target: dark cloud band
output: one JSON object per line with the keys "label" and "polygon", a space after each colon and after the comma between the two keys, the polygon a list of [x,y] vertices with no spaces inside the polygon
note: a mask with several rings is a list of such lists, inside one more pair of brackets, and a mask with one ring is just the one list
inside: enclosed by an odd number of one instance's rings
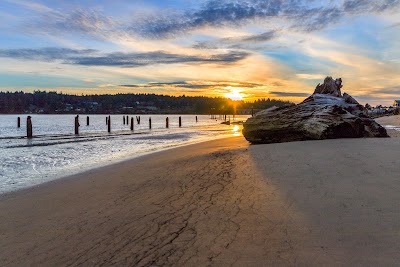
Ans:
{"label": "dark cloud band", "polygon": [[120,52],[103,54],[96,50],[89,49],[79,50],[64,48],[42,48],[38,49],[0,49],[0,57],[5,57],[17,59],[44,61],[59,61],[63,63],[68,64],[91,66],[110,66],[135,67],[159,64],[175,64],[179,63],[194,64],[229,64],[237,62],[244,59],[249,56],[249,53],[238,51],[233,51],[226,53],[207,56],[197,55],[190,55],[174,54],[161,51],[142,53],[124,53]]}
{"label": "dark cloud band", "polygon": [[192,89],[206,89],[225,88],[229,87],[250,88],[255,88],[265,86],[262,84],[246,82],[230,82],[226,81],[226,82],[194,81],[196,82],[190,81],[178,81],[176,82],[152,82],[144,84],[125,84],[120,86],[124,87],[137,88],[151,88],[168,87]]}
{"label": "dark cloud band", "polygon": [[18,59],[22,59],[44,61],[52,61],[65,58],[77,56],[82,55],[88,55],[97,53],[97,50],[89,49],[85,49],[81,50],[65,48],[57,48],[49,47],[51,48],[27,49],[0,49],[0,57],[5,57]]}
{"label": "dark cloud band", "polygon": [[305,93],[285,92],[273,91],[269,93],[276,96],[289,97],[306,97],[310,95],[306,93]]}

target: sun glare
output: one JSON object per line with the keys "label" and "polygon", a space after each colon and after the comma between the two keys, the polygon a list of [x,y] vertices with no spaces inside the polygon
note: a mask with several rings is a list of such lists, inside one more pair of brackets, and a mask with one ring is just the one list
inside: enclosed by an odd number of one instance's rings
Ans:
{"label": "sun glare", "polygon": [[232,128],[233,136],[240,136],[241,134],[241,130],[239,126],[240,125],[234,125],[233,130]]}
{"label": "sun glare", "polygon": [[241,94],[239,89],[227,87],[232,91],[224,95],[226,96],[226,97],[231,99],[232,100],[241,100],[243,99],[243,95]]}

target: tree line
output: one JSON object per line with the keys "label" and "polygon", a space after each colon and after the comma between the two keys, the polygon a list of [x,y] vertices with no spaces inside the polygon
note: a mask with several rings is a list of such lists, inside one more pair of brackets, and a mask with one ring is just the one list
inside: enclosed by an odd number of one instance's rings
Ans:
{"label": "tree line", "polygon": [[[21,91],[17,92],[0,92],[0,114],[37,113],[51,114],[86,113],[92,114],[115,113],[156,113],[205,114],[231,114],[233,111],[233,101],[227,98],[219,97],[191,96],[177,96],[150,94],[137,94],[73,95],[54,92],[36,91],[29,93]],[[291,102],[273,99],[266,98],[256,100],[255,102],[235,101],[236,109],[265,109],[274,106],[281,106],[293,104]]]}

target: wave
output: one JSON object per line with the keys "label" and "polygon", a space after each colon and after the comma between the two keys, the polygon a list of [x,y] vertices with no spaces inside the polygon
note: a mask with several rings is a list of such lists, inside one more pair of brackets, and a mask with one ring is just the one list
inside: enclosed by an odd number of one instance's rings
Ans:
{"label": "wave", "polygon": [[383,124],[384,128],[388,129],[392,129],[398,131],[400,131],[400,127],[399,126],[389,125],[384,125]]}
{"label": "wave", "polygon": [[[45,135],[37,136],[33,139],[32,139],[22,138],[28,141],[28,142],[23,144],[19,143],[10,145],[3,146],[3,148],[13,148],[36,147],[40,147],[58,145],[66,144],[70,143],[91,142],[96,141],[107,140],[122,137],[127,137],[126,140],[177,140],[188,139],[193,133],[189,132],[181,133],[171,133],[167,132],[161,133],[156,131],[154,132],[134,132],[128,133],[124,132],[108,134],[98,134],[74,135]],[[8,139],[16,139],[16,138],[10,138]],[[18,139],[23,139],[21,138],[17,138]]]}

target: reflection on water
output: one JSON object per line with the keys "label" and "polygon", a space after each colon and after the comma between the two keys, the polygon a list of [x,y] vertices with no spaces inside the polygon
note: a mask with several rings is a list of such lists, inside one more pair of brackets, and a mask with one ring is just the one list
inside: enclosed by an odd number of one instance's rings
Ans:
{"label": "reflection on water", "polygon": [[390,129],[398,131],[400,131],[400,126],[388,125],[383,125],[383,127],[387,128],[385,129]]}
{"label": "reflection on water", "polygon": [[232,130],[233,134],[233,136],[241,136],[241,133],[242,127],[238,125],[234,125]]}

